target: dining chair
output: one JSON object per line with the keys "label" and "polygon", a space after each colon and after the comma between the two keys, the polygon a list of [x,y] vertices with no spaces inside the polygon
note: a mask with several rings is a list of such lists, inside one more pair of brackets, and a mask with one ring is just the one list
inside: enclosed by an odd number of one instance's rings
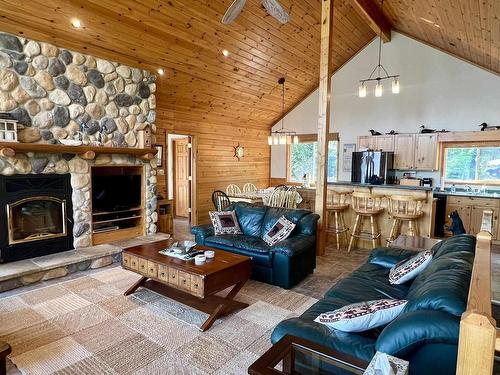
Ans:
{"label": "dining chair", "polygon": [[252,193],[257,191],[257,187],[252,183],[245,183],[243,187],[243,192],[246,193]]}
{"label": "dining chair", "polygon": [[290,208],[294,209],[297,208],[297,203],[299,199],[299,194],[297,191],[297,187],[295,186],[290,186],[286,191],[284,195],[285,196],[282,207]]}
{"label": "dining chair", "polygon": [[223,210],[231,204],[231,203],[228,196],[224,192],[220,190],[217,190],[212,193],[212,201],[216,210],[218,211],[222,211]]}
{"label": "dining chair", "polygon": [[284,201],[286,197],[286,190],[280,189],[275,189],[271,194],[268,199],[267,202],[264,202],[265,205],[272,207],[283,207]]}
{"label": "dining chair", "polygon": [[275,190],[285,190],[289,188],[287,186],[283,184],[281,184],[277,185],[274,189]]}
{"label": "dining chair", "polygon": [[241,189],[237,185],[233,184],[231,184],[226,187],[226,194],[230,196],[241,193]]}

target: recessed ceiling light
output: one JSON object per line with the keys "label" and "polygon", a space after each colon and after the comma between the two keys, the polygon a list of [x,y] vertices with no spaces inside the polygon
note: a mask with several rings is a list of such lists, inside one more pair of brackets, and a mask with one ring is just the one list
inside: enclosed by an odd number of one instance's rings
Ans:
{"label": "recessed ceiling light", "polygon": [[224,57],[228,57],[229,55],[229,51],[227,49],[223,49],[225,50],[222,50],[222,55],[223,53]]}
{"label": "recessed ceiling light", "polygon": [[164,75],[165,73],[165,72],[163,68],[159,68],[157,71],[159,75]]}
{"label": "recessed ceiling light", "polygon": [[82,24],[81,26],[81,21],[79,19],[75,18],[74,17],[71,21],[71,25],[75,28],[81,28]]}

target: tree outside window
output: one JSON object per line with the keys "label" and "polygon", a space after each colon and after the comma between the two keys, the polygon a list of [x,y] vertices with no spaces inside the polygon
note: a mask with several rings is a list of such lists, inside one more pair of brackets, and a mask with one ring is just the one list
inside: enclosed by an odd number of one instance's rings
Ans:
{"label": "tree outside window", "polygon": [[[317,147],[317,142],[303,142],[305,143],[291,144],[290,147],[289,168],[290,182],[303,182],[303,175],[307,175],[309,181],[316,181],[316,175]],[[329,141],[328,148],[328,182],[335,181],[337,177],[337,141]]]}
{"label": "tree outside window", "polygon": [[445,152],[445,179],[449,181],[486,183],[489,182],[500,183],[500,147],[448,147]]}

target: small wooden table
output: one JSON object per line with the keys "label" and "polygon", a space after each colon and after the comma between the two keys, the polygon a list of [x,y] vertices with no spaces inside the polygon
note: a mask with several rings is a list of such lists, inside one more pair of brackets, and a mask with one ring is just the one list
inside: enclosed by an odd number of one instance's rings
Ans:
{"label": "small wooden table", "polygon": [[412,236],[400,234],[394,241],[390,242],[389,246],[412,250],[421,251],[428,250],[432,248],[436,244],[442,241],[441,239],[430,238],[417,236]]}
{"label": "small wooden table", "polygon": [[[196,250],[215,250],[215,257],[201,265],[195,265],[194,260],[186,261],[160,254],[159,251],[168,247],[175,241],[171,239],[137,246],[122,251],[122,267],[139,274],[143,277],[125,292],[125,296],[134,293],[140,286],[151,290],[208,314],[209,317],[200,328],[201,332],[208,330],[217,319],[234,311],[248,306],[248,304],[232,300],[251,276],[251,258],[203,246],[196,246]],[[224,298],[214,294],[232,286],[234,286]]]}

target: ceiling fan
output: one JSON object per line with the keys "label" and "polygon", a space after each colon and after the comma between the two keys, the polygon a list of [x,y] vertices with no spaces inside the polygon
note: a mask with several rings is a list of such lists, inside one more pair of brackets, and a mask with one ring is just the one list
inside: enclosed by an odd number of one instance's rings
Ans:
{"label": "ceiling fan", "polygon": [[[277,19],[280,23],[284,24],[288,22],[290,18],[288,14],[277,0],[261,0],[262,4],[270,15]],[[227,10],[222,19],[222,24],[228,24],[232,22],[237,18],[245,4],[247,0],[234,0]]]}

